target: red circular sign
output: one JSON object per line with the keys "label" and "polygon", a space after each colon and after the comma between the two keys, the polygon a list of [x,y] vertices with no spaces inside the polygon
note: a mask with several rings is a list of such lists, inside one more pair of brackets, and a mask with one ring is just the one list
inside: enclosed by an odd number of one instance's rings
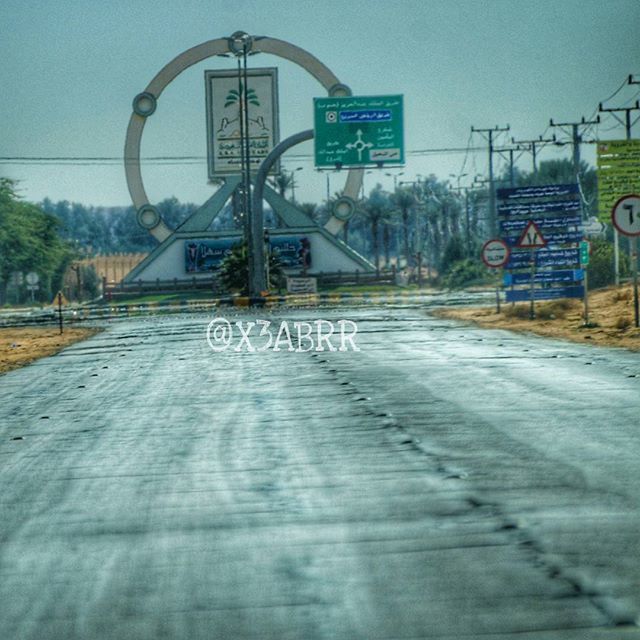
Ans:
{"label": "red circular sign", "polygon": [[491,268],[498,268],[503,266],[508,262],[510,254],[510,249],[504,241],[500,239],[492,239],[483,244],[481,255],[483,261],[485,265]]}
{"label": "red circular sign", "polygon": [[640,195],[630,194],[622,197],[615,203],[612,209],[612,222],[615,228],[622,234],[628,236],[640,236]]}

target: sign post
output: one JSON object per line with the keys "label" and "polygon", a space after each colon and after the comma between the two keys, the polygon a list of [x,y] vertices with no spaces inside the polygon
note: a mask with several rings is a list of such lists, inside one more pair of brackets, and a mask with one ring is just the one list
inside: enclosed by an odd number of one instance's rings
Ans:
{"label": "sign post", "polygon": [[584,310],[584,325],[589,326],[588,288],[588,272],[587,268],[589,263],[590,249],[590,245],[589,241],[583,240],[580,244],[579,250],[580,254],[580,265],[584,272],[583,280],[584,294],[583,298]]}
{"label": "sign post", "polygon": [[[508,262],[510,255],[510,251],[508,246],[502,239],[492,239],[483,244],[481,255],[483,261],[486,266],[490,268],[498,268],[502,267]],[[500,313],[500,302],[499,285],[496,288],[496,307],[497,313]]]}
{"label": "sign post", "polygon": [[637,238],[640,234],[640,195],[633,194],[629,194],[620,198],[614,205],[612,209],[612,222],[615,228],[622,234],[628,236],[630,240],[634,295],[634,305],[635,327],[640,327],[640,314],[638,292],[638,271]]}
{"label": "sign post", "polygon": [[538,227],[534,221],[530,220],[518,241],[517,246],[520,248],[526,248],[531,250],[531,271],[530,276],[531,280],[530,289],[530,308],[529,317],[531,320],[535,319],[535,287],[536,265],[536,259],[535,250],[545,247],[547,242],[542,235]]}

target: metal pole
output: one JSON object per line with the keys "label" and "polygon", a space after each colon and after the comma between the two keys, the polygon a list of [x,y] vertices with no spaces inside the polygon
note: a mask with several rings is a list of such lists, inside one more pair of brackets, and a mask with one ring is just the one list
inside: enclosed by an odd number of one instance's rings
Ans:
{"label": "metal pole", "polygon": [[631,245],[631,255],[633,274],[634,302],[634,306],[635,326],[636,328],[640,327],[640,316],[638,292],[638,263],[637,240],[637,236],[630,237]]}
{"label": "metal pole", "polygon": [[63,327],[62,304],[62,293],[59,291],[57,295],[58,305],[59,332],[61,334],[63,334]]}
{"label": "metal pole", "polygon": [[250,274],[251,281],[249,290],[259,292],[266,289],[264,264],[263,225],[263,199],[265,182],[269,171],[275,163],[289,148],[314,137],[314,131],[310,129],[294,135],[279,143],[267,156],[261,164],[256,175],[252,199],[252,214],[253,230],[252,237],[260,237],[259,247],[256,247],[255,264],[254,274]]}
{"label": "metal pole", "polygon": [[585,326],[589,326],[589,317],[588,294],[588,271],[586,267],[584,267],[584,276],[583,280],[584,284],[584,322]]}
{"label": "metal pole", "polygon": [[493,131],[489,129],[489,220],[491,237],[495,237],[497,232],[496,216],[495,195],[493,165],[493,136],[492,138]]}
{"label": "metal pole", "polygon": [[535,281],[535,249],[531,249],[531,273],[530,296],[530,311],[529,316],[530,320],[535,320],[535,287],[534,289]]}

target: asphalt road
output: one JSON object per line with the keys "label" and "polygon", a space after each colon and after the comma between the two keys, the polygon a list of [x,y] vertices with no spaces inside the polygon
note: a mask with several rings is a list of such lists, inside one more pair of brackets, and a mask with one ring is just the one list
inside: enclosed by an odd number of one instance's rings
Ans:
{"label": "asphalt road", "polygon": [[94,639],[337,639],[481,638],[485,640],[579,640],[640,638],[640,355],[478,329],[428,317],[419,309],[248,312],[240,318],[357,320],[359,352],[212,352],[204,335],[210,316],[149,317],[111,323],[105,332],[60,354],[0,377],[0,638],[9,640]]}

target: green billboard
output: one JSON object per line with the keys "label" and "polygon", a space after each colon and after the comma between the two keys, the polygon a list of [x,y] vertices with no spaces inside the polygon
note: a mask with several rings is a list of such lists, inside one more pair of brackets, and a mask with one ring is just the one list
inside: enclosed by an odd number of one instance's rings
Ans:
{"label": "green billboard", "polygon": [[314,128],[315,166],[319,168],[325,167],[338,168],[392,165],[396,166],[404,164],[403,95],[391,95],[389,96],[355,96],[314,99]]}

